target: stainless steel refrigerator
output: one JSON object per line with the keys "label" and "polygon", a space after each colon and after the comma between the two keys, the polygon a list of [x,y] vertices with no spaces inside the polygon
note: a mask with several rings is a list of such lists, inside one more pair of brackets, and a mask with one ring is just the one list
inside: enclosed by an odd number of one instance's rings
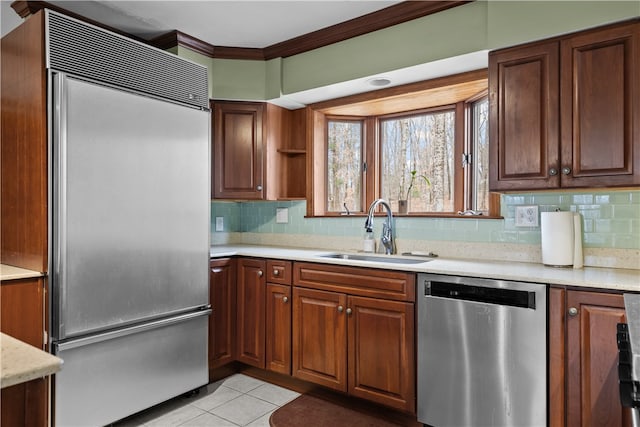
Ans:
{"label": "stainless steel refrigerator", "polygon": [[53,412],[56,426],[87,426],[108,424],[207,383],[208,271],[210,212],[210,156],[207,69],[167,53],[51,12],[47,13],[49,95],[50,99],[51,265],[51,335],[53,352],[64,360],[62,370],[55,376]]}

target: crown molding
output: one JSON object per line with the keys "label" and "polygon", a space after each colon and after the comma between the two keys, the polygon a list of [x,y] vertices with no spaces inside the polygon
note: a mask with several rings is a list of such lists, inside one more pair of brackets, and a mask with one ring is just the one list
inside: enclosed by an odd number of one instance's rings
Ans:
{"label": "crown molding", "polygon": [[19,16],[24,19],[35,14],[40,10],[47,9],[54,11],[90,24],[141,42],[148,44],[148,41],[136,36],[96,21],[75,13],[63,8],[47,2],[48,1],[22,0],[15,0],[10,5]]}
{"label": "crown molding", "polygon": [[461,1],[405,1],[371,13],[309,33],[264,48],[265,54],[265,59],[272,59],[278,57],[288,57],[345,40],[432,14],[468,3],[474,0],[465,0]]}
{"label": "crown molding", "polygon": [[177,30],[172,31],[151,40],[145,40],[84,17],[44,1],[26,0],[20,0],[12,2],[11,6],[23,19],[45,8],[51,9],[75,18],[165,50],[178,46],[184,47],[212,58],[258,60],[268,60],[280,57],[284,58],[305,52],[395,25],[469,3],[475,0],[437,1],[405,1],[371,13],[309,33],[263,48],[251,48],[215,46]]}

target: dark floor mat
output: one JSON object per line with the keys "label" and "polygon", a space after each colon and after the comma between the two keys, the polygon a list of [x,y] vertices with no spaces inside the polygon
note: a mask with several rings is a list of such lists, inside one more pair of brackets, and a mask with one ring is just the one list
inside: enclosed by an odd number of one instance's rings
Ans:
{"label": "dark floor mat", "polygon": [[275,411],[269,419],[271,427],[298,427],[302,426],[309,427],[397,427],[402,424],[397,424],[380,418],[374,415],[368,414],[349,408],[309,395],[302,395],[294,400]]}

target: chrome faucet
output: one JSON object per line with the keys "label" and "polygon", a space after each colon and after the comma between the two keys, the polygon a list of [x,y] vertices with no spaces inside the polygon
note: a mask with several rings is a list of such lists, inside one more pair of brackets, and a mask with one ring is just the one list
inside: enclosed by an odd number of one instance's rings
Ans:
{"label": "chrome faucet", "polygon": [[385,250],[385,254],[390,255],[395,253],[395,243],[393,237],[392,222],[393,218],[390,205],[384,199],[377,199],[370,205],[365,223],[365,228],[366,232],[373,232],[373,219],[376,207],[380,204],[386,209],[387,217],[382,230],[380,241]]}

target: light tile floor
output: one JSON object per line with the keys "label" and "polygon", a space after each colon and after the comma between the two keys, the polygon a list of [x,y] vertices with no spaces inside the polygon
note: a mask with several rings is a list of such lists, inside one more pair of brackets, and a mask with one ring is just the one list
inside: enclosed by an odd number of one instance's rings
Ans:
{"label": "light tile floor", "polygon": [[258,427],[269,427],[269,418],[276,409],[299,396],[299,393],[241,374],[236,374],[227,378],[209,385],[201,389],[199,394],[191,397],[179,397],[128,418],[112,425],[116,427],[148,426],[161,427],[183,426],[194,427],[235,427],[239,426]]}

